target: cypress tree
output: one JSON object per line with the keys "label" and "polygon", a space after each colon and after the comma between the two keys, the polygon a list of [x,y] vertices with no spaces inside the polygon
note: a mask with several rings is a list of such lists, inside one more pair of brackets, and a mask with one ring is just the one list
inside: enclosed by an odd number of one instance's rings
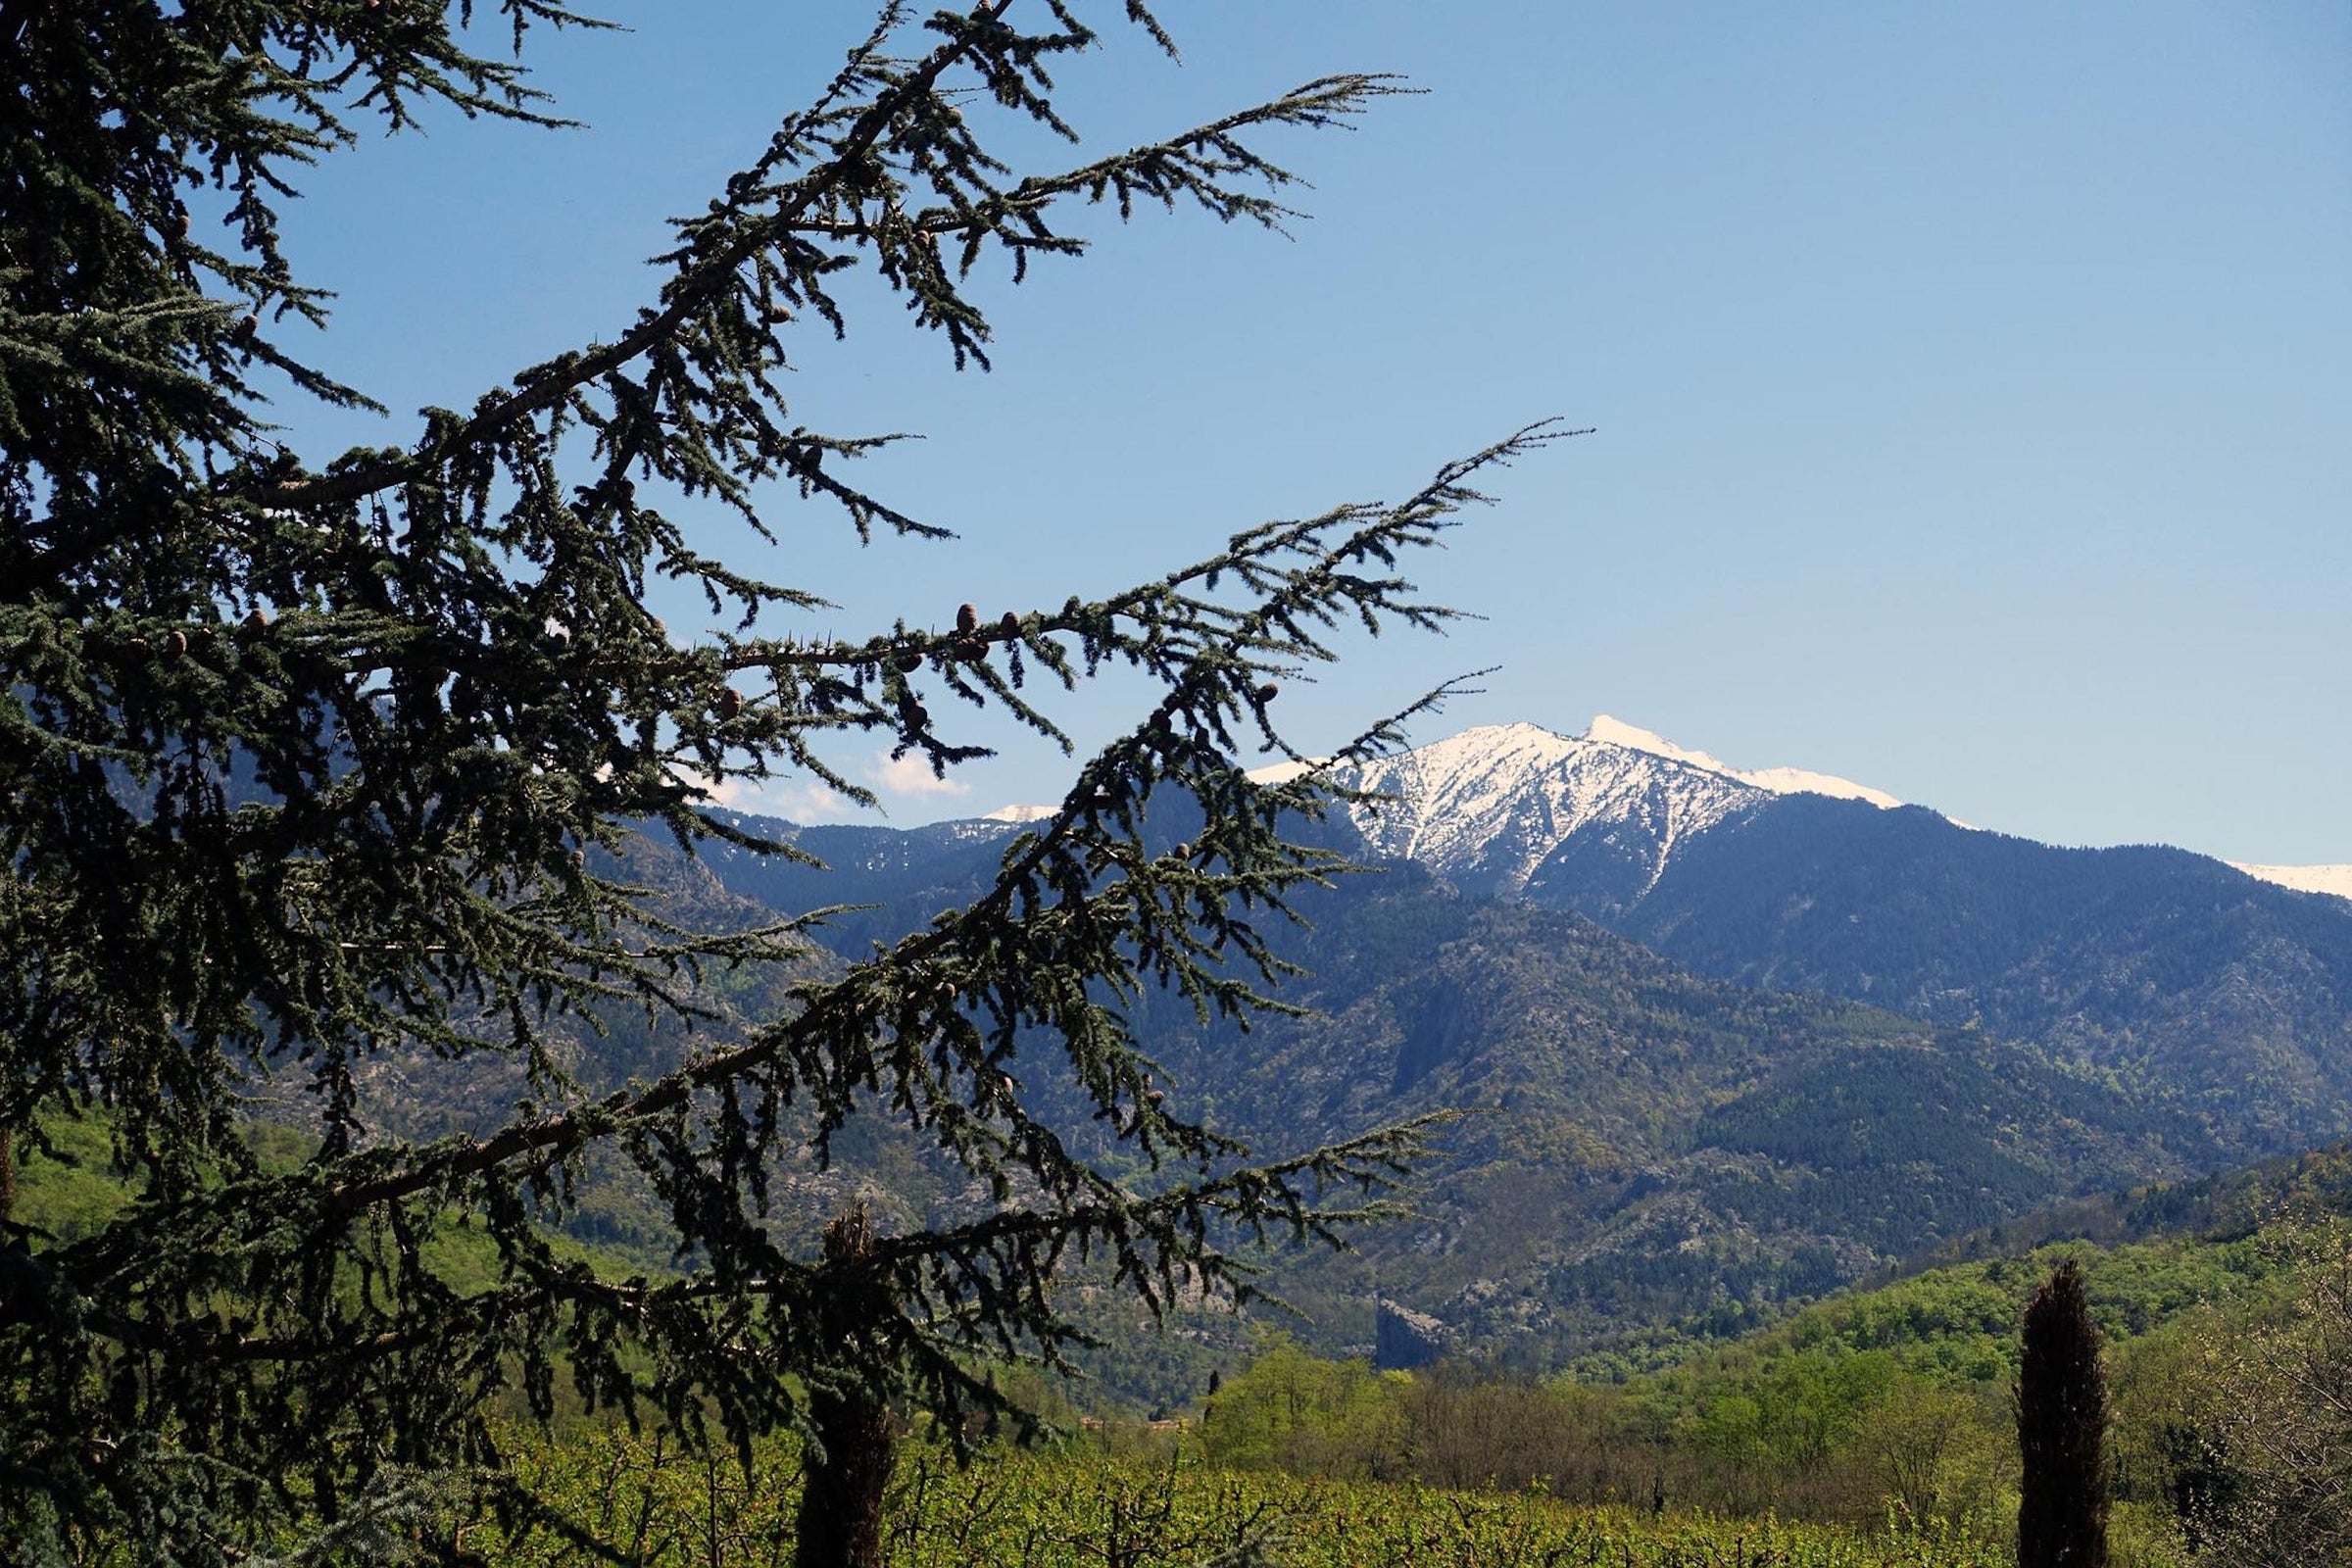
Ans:
{"label": "cypress tree", "polygon": [[2106,1568],[2109,1498],[2105,1447],[2107,1417],[2100,1336],[2090,1316],[2081,1269],[2071,1260],[2060,1265],[2030,1300],[2023,1317],[2023,1353],[2016,1405],[2023,1467],[2018,1534],[2019,1568]]}
{"label": "cypress tree", "polygon": [[[714,196],[679,221],[644,307],[371,449],[306,454],[262,419],[260,373],[346,409],[376,405],[306,362],[290,327],[328,324],[329,296],[280,244],[288,172],[440,106],[524,124],[558,124],[517,61],[547,27],[596,24],[557,1],[0,1],[13,83],[0,107],[0,1142],[22,1162],[56,1159],[61,1125],[101,1125],[134,1190],[123,1212],[75,1238],[0,1221],[0,1556],[211,1566],[303,1543],[356,1561],[442,1542],[460,1513],[534,1519],[484,1411],[495,1396],[551,1414],[561,1379],[587,1404],[736,1448],[782,1428],[847,1452],[811,1410],[829,1397],[937,1412],[947,1433],[1004,1404],[984,1356],[1060,1363],[1080,1335],[1048,1291],[1055,1270],[1088,1258],[1155,1313],[1194,1289],[1252,1295],[1235,1239],[1338,1243],[1425,1148],[1426,1126],[1392,1128],[1267,1164],[1155,1096],[1120,1002],[1149,983],[1233,1019],[1266,1007],[1280,969],[1259,929],[1337,863],[1285,832],[1340,801],[1325,772],[1261,786],[1244,764],[1283,741],[1279,682],[1334,654],[1334,628],[1444,627],[1398,563],[1453,525],[1484,472],[1548,438],[1533,430],[1445,467],[1406,497],[1254,527],[1127,591],[969,617],[921,605],[853,637],[809,633],[821,591],[703,551],[691,516],[730,511],[767,538],[828,513],[865,539],[944,534],[858,475],[895,438],[811,428],[784,375],[793,334],[846,330],[853,272],[878,279],[959,367],[986,368],[991,331],[969,276],[1083,255],[1070,208],[1151,202],[1279,228],[1293,176],[1256,149],[1263,132],[1343,123],[1396,85],[1337,74],[1145,147],[1021,173],[982,140],[1026,121],[1065,133],[1049,71],[1084,64],[1093,7],[1064,0],[987,0],[922,17],[893,0],[818,99],[790,113]],[[1107,669],[1139,673],[1158,694],[1134,727],[1080,763],[1058,808],[1010,842],[993,886],[861,961],[811,979],[799,927],[698,929],[618,872],[635,834],[780,855],[711,808],[724,786],[794,774],[869,801],[840,770],[846,747],[881,743],[944,770],[984,753],[988,713],[1064,742],[1054,701]],[[891,1118],[993,1197],[975,1212],[826,1249],[770,1210],[769,1174],[785,1155],[822,1164],[857,1118]],[[610,1279],[552,1244],[594,1155],[658,1193],[689,1274]],[[452,1071],[508,1062],[520,1089],[484,1130],[414,1142],[375,1116],[365,1088],[377,1065]],[[566,1044],[626,1012],[696,1031],[683,1055],[618,1087],[574,1076]],[[309,1092],[317,1147],[290,1170],[252,1152],[249,1098],[269,1081]],[[1082,1158],[1013,1074],[1045,1061],[1076,1086],[1079,1117],[1118,1128],[1117,1170]],[[642,602],[658,577],[697,587],[728,629],[681,641]],[[747,1015],[705,976],[749,965],[791,981],[789,1004]],[[1147,845],[1146,812],[1181,808],[1197,826],[1183,856]],[[495,1251],[489,1279],[454,1271],[440,1241],[462,1228]],[[1339,753],[1346,762],[1395,743],[1393,720]],[[1174,49],[1140,3],[1108,10]],[[845,1299],[868,1309],[858,1335],[835,1332]]]}

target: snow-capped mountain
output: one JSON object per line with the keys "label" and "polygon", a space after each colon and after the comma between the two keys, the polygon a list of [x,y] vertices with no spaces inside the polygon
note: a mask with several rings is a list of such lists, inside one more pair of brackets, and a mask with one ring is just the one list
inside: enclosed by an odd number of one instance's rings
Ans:
{"label": "snow-capped mountain", "polygon": [[[1396,799],[1354,813],[1368,851],[1379,858],[1416,859],[1471,893],[1543,898],[1545,862],[1581,839],[1590,841],[1573,869],[1611,885],[1611,903],[1639,897],[1656,884],[1671,858],[1694,837],[1776,796],[1815,795],[1893,809],[1905,804],[1886,792],[1838,776],[1792,767],[1745,769],[1602,713],[1580,736],[1567,736],[1526,722],[1478,727],[1372,764],[1358,773],[1357,782]],[[2231,862],[2233,869],[2276,886],[2352,901],[2352,865],[2285,866]],[[1594,850],[1617,863],[1618,876],[1595,871]]]}
{"label": "snow-capped mountain", "polygon": [[2329,895],[2352,902],[2352,864],[2292,866],[2256,864],[2229,861],[2236,869],[2250,876],[2297,891]]}
{"label": "snow-capped mountain", "polygon": [[[1367,765],[1354,782],[1393,798],[1353,812],[1366,852],[1375,858],[1417,860],[1469,893],[1548,901],[1544,885],[1568,873],[1606,886],[1610,905],[1639,898],[1655,886],[1673,856],[1697,836],[1775,797],[1815,795],[1892,810],[1905,805],[1888,792],[1838,776],[1795,767],[1742,768],[1604,713],[1595,716],[1582,735],[1569,736],[1527,722],[1481,726]],[[2231,868],[2266,883],[2352,902],[2352,865],[2273,865],[2230,861]],[[1014,826],[1053,814],[1050,806],[1007,806],[987,813],[982,820]],[[1286,762],[1251,773],[1263,783],[1295,775],[1300,764]],[[1544,875],[1545,863],[1583,840],[1582,853]],[[1567,901],[1590,908],[1590,898]]]}
{"label": "snow-capped mountain", "polygon": [[1529,723],[1480,727],[1363,767],[1354,781],[1391,799],[1356,808],[1355,819],[1370,851],[1380,858],[1416,860],[1468,891],[1508,897],[1520,894],[1537,868],[1570,836],[1590,829],[1622,828],[1649,844],[1659,870],[1679,840],[1712,826],[1764,793],[1753,785],[1689,762],[1602,740],[1563,736]]}
{"label": "snow-capped mountain", "polygon": [[1742,810],[1784,794],[1816,794],[1890,808],[1900,805],[1891,795],[1843,779],[1792,768],[1741,770],[1603,713],[1580,736],[1566,736],[1527,723],[1480,727],[1364,767],[1355,782],[1394,799],[1356,809],[1355,820],[1369,850],[1380,858],[1416,859],[1467,891],[1507,897],[1522,894],[1540,867],[1574,838],[1597,838],[1644,877],[1633,893],[1654,883],[1679,846]]}

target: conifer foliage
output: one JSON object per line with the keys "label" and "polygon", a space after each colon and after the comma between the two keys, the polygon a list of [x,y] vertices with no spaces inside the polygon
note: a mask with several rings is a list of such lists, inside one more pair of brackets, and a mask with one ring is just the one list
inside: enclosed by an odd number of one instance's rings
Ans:
{"label": "conifer foliage", "polygon": [[[279,241],[290,172],[431,111],[557,123],[517,61],[545,28],[598,25],[554,0],[0,0],[11,79],[0,112],[0,1148],[38,1163],[75,1119],[109,1130],[133,1201],[86,1236],[47,1236],[0,1212],[0,1556],[215,1565],[299,1550],[357,1559],[445,1542],[453,1510],[534,1511],[506,1478],[487,1402],[578,1399],[727,1447],[809,1420],[809,1396],[967,1417],[999,1402],[983,1354],[1057,1359],[1076,1334],[1049,1290],[1056,1267],[1089,1256],[1155,1311],[1185,1291],[1250,1292],[1237,1240],[1338,1241],[1425,1146],[1419,1126],[1258,1164],[1156,1093],[1120,1006],[1143,984],[1173,986],[1207,1013],[1250,1014],[1279,974],[1258,928],[1334,864],[1282,831],[1335,800],[1319,773],[1267,788],[1241,769],[1281,738],[1279,683],[1332,655],[1335,631],[1444,626],[1396,564],[1451,526],[1482,471],[1548,438],[1525,431],[1398,500],[1245,529],[1198,561],[1121,593],[997,614],[917,607],[859,639],[807,633],[820,592],[702,552],[691,517],[725,508],[770,539],[823,525],[883,537],[942,533],[858,477],[886,437],[810,428],[785,383],[795,334],[850,332],[855,272],[897,294],[958,366],[985,368],[992,336],[971,281],[1081,254],[1068,210],[1155,204],[1279,227],[1291,175],[1256,149],[1261,133],[1342,123],[1396,85],[1339,74],[1149,146],[1024,173],[989,154],[982,136],[1024,120],[1067,135],[1050,81],[1108,21],[1174,47],[1139,1],[996,0],[921,15],[893,2],[830,84],[676,230],[646,306],[377,450],[293,451],[258,412],[264,391],[371,406],[301,357],[328,303]],[[720,784],[797,774],[863,799],[839,769],[879,743],[946,768],[981,754],[988,714],[1058,738],[1053,698],[1112,667],[1142,672],[1161,694],[1135,727],[1081,763],[1059,808],[1011,842],[993,889],[848,968],[801,980],[776,1016],[735,1017],[701,981],[713,965],[794,964],[807,946],[793,927],[707,932],[668,920],[612,857],[638,830],[696,846],[738,836],[706,808]],[[954,1224],[824,1246],[770,1219],[768,1178],[780,1152],[824,1158],[851,1118],[879,1113],[914,1129],[994,1200]],[[633,1168],[664,1203],[691,1267],[676,1278],[610,1278],[550,1242],[589,1153]],[[527,1085],[500,1123],[418,1145],[369,1121],[368,1066],[510,1058]],[[655,1077],[593,1092],[566,1072],[565,1033],[625,1008],[697,1025],[684,1057]],[[248,1097],[267,1075],[314,1095],[316,1151],[291,1170],[250,1152]],[[1120,1139],[1117,1173],[1079,1158],[1025,1087],[1051,1067]],[[642,603],[657,578],[699,587],[725,631],[674,636]],[[1183,805],[1193,837],[1171,852],[1146,842],[1146,814]],[[454,1237],[494,1254],[487,1282],[450,1267]],[[1390,744],[1379,723],[1342,760]]]}
{"label": "conifer foliage", "polygon": [[2109,1502],[2106,1448],[2107,1411],[2100,1335],[2091,1318],[2081,1268],[2071,1260],[2060,1265],[2030,1300],[2024,1315],[2017,1414],[2022,1469],[2017,1553],[2020,1568],[2106,1568]]}

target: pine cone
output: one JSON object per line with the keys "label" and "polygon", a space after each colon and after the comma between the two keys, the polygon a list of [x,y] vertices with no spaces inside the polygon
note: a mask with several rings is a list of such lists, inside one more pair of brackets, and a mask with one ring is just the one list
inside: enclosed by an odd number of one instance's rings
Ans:
{"label": "pine cone", "polygon": [[176,658],[186,654],[189,645],[186,632],[174,628],[164,641],[164,652],[168,658]]}
{"label": "pine cone", "polygon": [[974,604],[966,603],[959,606],[956,617],[956,628],[958,633],[968,636],[976,630],[978,623],[978,612]]}
{"label": "pine cone", "polygon": [[1277,683],[1269,681],[1256,688],[1252,695],[1253,701],[1260,707],[1270,704],[1279,694],[1280,689]]}
{"label": "pine cone", "polygon": [[731,687],[723,688],[717,699],[716,708],[718,715],[722,721],[731,721],[738,717],[742,710],[744,700],[740,692]]}
{"label": "pine cone", "polygon": [[906,646],[893,655],[893,664],[900,673],[911,673],[921,668],[924,662],[923,655],[916,649]]}
{"label": "pine cone", "polygon": [[1021,618],[1014,612],[1006,611],[1001,618],[999,625],[999,635],[1007,642],[1017,641],[1021,635]]}

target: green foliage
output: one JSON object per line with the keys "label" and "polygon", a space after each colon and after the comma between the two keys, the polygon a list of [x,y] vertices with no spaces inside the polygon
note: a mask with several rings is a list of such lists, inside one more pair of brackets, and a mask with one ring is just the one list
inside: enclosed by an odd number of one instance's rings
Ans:
{"label": "green foliage", "polygon": [[2207,1313],[2164,1348],[2119,1375],[2117,1402],[2126,1440],[2119,1445],[2119,1469],[2125,1485],[2167,1501],[2198,1562],[2240,1568],[2273,1568],[2352,1560],[2352,1231],[2341,1216],[2305,1213],[2278,1216],[2260,1238],[2286,1289],[2259,1312]]}
{"label": "green foliage", "polygon": [[2220,1461],[2225,1424],[2247,1410],[2292,1408],[2278,1379],[2267,1401],[2224,1373],[2253,1363],[2221,1348],[2311,1346],[2294,1303],[2314,1289],[2288,1231],[2228,1240],[2170,1239],[2104,1250],[2082,1244],[1934,1271],[1820,1302],[1731,1344],[1684,1341],[1667,1367],[1617,1381],[1530,1380],[1448,1362],[1405,1376],[1306,1356],[1292,1343],[1274,1342],[1201,1408],[1202,1451],[1219,1462],[1314,1476],[1405,1479],[1451,1488],[1537,1488],[1565,1502],[1702,1508],[1740,1518],[1771,1514],[1861,1528],[1896,1521],[2005,1542],[2016,1518],[2019,1461],[2010,1394],[2020,1366],[2017,1325],[2026,1298],[2062,1263],[2081,1267],[2110,1350],[2116,1391],[2114,1561],[2165,1568],[2191,1560],[2201,1518],[2215,1529],[2214,1496],[2242,1494],[2246,1479]]}
{"label": "green foliage", "polygon": [[[892,1487],[886,1561],[899,1564],[1198,1563],[1240,1545],[1293,1564],[1370,1564],[1403,1560],[1610,1564],[1952,1565],[2006,1563],[2016,1463],[2006,1400],[2019,1304],[2059,1257],[2078,1260],[2114,1325],[2119,1460],[2114,1561],[2135,1568],[2267,1561],[2223,1551],[2214,1493],[2198,1494],[2202,1538],[2183,1534],[2173,1503],[2180,1454],[2219,1451],[2225,1420],[2295,1408],[2234,1378],[2278,1349],[2317,1347],[2313,1263],[2329,1255],[2311,1234],[2289,1229],[2249,1240],[2071,1250],[1925,1275],[1820,1304],[1732,1347],[1702,1348],[1675,1369],[1617,1386],[1501,1379],[1448,1363],[1409,1376],[1315,1358],[1279,1337],[1260,1341],[1258,1359],[1227,1379],[1188,1427],[1092,1426],[1047,1449],[984,1446],[966,1470],[938,1439],[911,1446]],[[553,1565],[602,1542],[649,1564],[789,1561],[803,1462],[789,1436],[755,1443],[748,1459],[590,1419],[552,1439],[526,1427],[501,1433],[544,1513],[477,1518],[465,1538],[488,1562]],[[1078,1431],[1057,1388],[1020,1375],[1015,1397]],[[2007,1344],[2011,1360],[1991,1379],[1972,1377],[1973,1344],[1985,1335]],[[2214,1285],[2209,1301],[2179,1306],[2188,1280]]]}
{"label": "green foliage", "polygon": [[1378,1372],[1365,1360],[1335,1362],[1312,1357],[1285,1336],[1266,1342],[1247,1370],[1228,1380],[1202,1406],[1200,1422],[1201,1446],[1211,1461],[1233,1468],[1281,1469],[1295,1473],[1349,1479],[1393,1479],[1405,1474],[1405,1397],[1410,1382],[1400,1374]]}
{"label": "green foliage", "polygon": [[1698,1408],[1689,1427],[1690,1437],[1701,1449],[1752,1464],[1767,1460],[1792,1468],[1816,1464],[1852,1441],[1862,1414],[1886,1401],[1901,1375],[1892,1358],[1883,1352],[1866,1351],[1838,1357],[1791,1357],[1764,1366],[1742,1389],[1715,1393]]}
{"label": "green foliage", "polygon": [[2276,1296],[2278,1269],[2266,1249],[2248,1240],[2214,1241],[2180,1238],[2102,1249],[2080,1243],[2037,1250],[2023,1256],[1934,1269],[1811,1305],[1731,1348],[1708,1353],[1703,1347],[1685,1346],[1690,1370],[1671,1375],[1666,1382],[1804,1352],[1837,1355],[1885,1350],[1903,1368],[1948,1385],[1995,1383],[2018,1371],[2017,1317],[2023,1302],[2051,1269],[2069,1261],[2081,1264],[2091,1287],[2093,1318],[2111,1340],[2126,1341],[2157,1330],[2210,1303],[2262,1302]]}
{"label": "green foliage", "polygon": [[116,1164],[114,1143],[103,1122],[54,1117],[45,1122],[41,1139],[26,1139],[22,1166],[14,1171],[14,1221],[65,1244],[98,1233],[132,1200],[128,1174]]}

